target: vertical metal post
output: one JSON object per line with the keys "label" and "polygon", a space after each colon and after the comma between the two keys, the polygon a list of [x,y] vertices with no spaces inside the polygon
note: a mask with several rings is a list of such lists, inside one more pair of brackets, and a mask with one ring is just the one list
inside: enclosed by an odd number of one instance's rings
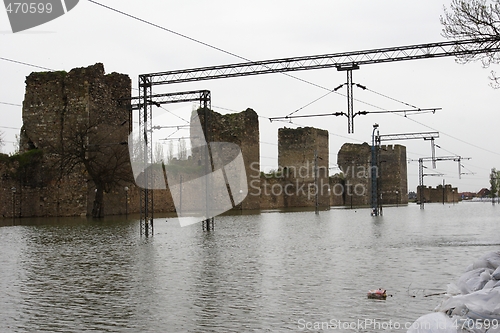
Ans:
{"label": "vertical metal post", "polygon": [[419,179],[420,197],[420,209],[424,209],[424,192],[423,179],[424,175],[423,174],[423,159],[421,158],[419,158]]}
{"label": "vertical metal post", "polygon": [[143,166],[144,188],[141,189],[140,202],[140,211],[141,215],[140,220],[140,233],[146,237],[153,236],[154,229],[153,224],[153,176],[151,168],[152,158],[152,107],[151,102],[152,90],[151,77],[144,75],[139,77],[139,94],[140,98],[139,117],[139,125],[140,133],[142,134],[141,139],[143,150]]}
{"label": "vertical metal post", "polygon": [[[204,131],[207,147],[205,154],[205,161],[206,175],[214,171],[210,143],[212,140],[211,121],[211,97],[209,92],[205,92],[200,101],[204,111]],[[206,220],[202,222],[202,226],[204,231],[214,230],[214,217],[209,217],[210,213],[210,202],[209,198],[211,198],[210,189],[210,177],[205,177],[206,213]]]}
{"label": "vertical metal post", "polygon": [[319,213],[319,197],[318,174],[318,151],[316,150],[314,150],[314,173],[315,193],[315,214],[318,215]]}
{"label": "vertical metal post", "polygon": [[495,199],[494,201],[495,195],[496,186],[495,184],[497,180],[496,176],[495,178],[496,170],[495,168],[491,169],[490,178],[490,187],[491,189],[490,193],[492,200],[492,205],[495,205]]}
{"label": "vertical metal post", "polygon": [[348,129],[348,133],[354,133],[354,127],[353,106],[353,92],[352,73],[352,69],[348,69],[347,72],[347,103],[348,103],[347,107]]}
{"label": "vertical metal post", "polygon": [[457,160],[458,162],[458,174],[460,180],[461,178],[462,173],[461,170],[461,157],[459,156]]}
{"label": "vertical metal post", "polygon": [[[353,88],[352,75],[352,71],[359,69],[359,65],[355,63],[339,65],[337,67],[337,71],[347,71],[347,107],[348,129],[348,133],[354,133],[354,124],[353,101]],[[336,90],[342,86],[340,86],[334,90]]]}
{"label": "vertical metal post", "polygon": [[377,131],[377,138],[378,136],[378,124],[374,124],[373,127],[372,136],[371,157],[371,161],[370,165],[371,169],[371,216],[378,216],[379,212],[378,199],[378,173],[377,150],[377,142],[375,135],[375,131]]}
{"label": "vertical metal post", "polygon": [[430,140],[431,140],[431,146],[432,162],[432,168],[435,169],[436,167],[435,149],[435,144],[433,136]]}
{"label": "vertical metal post", "polygon": [[442,203],[444,206],[445,202],[445,179],[443,179],[442,194]]}

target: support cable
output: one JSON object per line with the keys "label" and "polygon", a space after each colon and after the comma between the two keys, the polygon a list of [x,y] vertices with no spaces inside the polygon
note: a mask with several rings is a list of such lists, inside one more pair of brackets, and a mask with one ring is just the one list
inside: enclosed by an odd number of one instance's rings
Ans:
{"label": "support cable", "polygon": [[98,2],[93,0],[87,0],[90,2],[107,9],[128,17],[146,24],[165,31],[178,36],[210,48],[246,61],[252,61],[248,59],[223,49],[194,38],[188,36],[175,31],[164,27],[146,20],[111,7]]}
{"label": "support cable", "polygon": [[6,58],[2,57],[0,57],[0,60],[8,61],[11,62],[28,66],[36,68],[43,69],[50,71],[54,71],[56,70],[45,67],[34,65],[32,64],[19,61]]}
{"label": "support cable", "polygon": [[[252,62],[252,60],[234,53],[215,46],[197,39],[188,36],[167,28],[130,14],[124,12],[93,0],[87,0],[90,2],[112,11],[149,25],[160,29],[178,36],[210,48],[237,58],[245,61]],[[326,87],[298,77],[287,73],[282,72],[281,74],[308,84],[328,91],[328,93],[322,96],[291,113],[289,115],[293,114],[301,110],[319,100],[327,96],[332,93],[335,93],[341,96],[346,97],[346,95],[336,92],[342,85],[339,86],[332,90]],[[375,105],[356,99],[352,99],[358,102],[374,107],[376,107]],[[363,89],[368,89],[362,85],[358,84],[356,85]],[[405,104],[412,107],[411,105],[404,103]],[[263,66],[269,68],[269,66]],[[383,96],[383,94],[379,94]]]}
{"label": "support cable", "polygon": [[188,124],[191,123],[182,117],[176,114],[162,106],[158,106],[162,109],[166,111],[176,117],[182,120]]}
{"label": "support cable", "polygon": [[[237,58],[246,61],[251,62],[253,61],[249,59],[234,53],[215,46],[197,39],[193,38],[170,29],[164,27],[146,20],[111,7],[98,2],[93,0],[87,0],[90,2],[112,11],[154,27],[160,29],[191,41],[202,45],[215,50]],[[287,73],[281,73],[284,75],[297,80],[322,89],[330,91],[330,89],[320,85]],[[264,66],[270,69],[272,69],[268,66]]]}
{"label": "support cable", "polygon": [[[471,146],[478,149],[500,156],[500,153],[481,147],[469,142],[441,131],[438,133],[442,134],[456,140]],[[434,128],[416,120],[412,118],[404,117],[410,120],[427,128],[431,129],[435,131],[439,131]],[[400,116],[402,115],[396,114]]]}
{"label": "support cable", "polygon": [[[459,155],[452,152],[448,150],[443,148],[439,145],[434,145],[438,148],[443,150],[449,153],[454,155],[459,156],[457,161],[459,165],[459,179],[461,178],[460,175],[463,175],[476,174],[476,173],[464,166],[461,162],[462,158]],[[461,172],[461,169],[464,168],[464,169],[469,172],[465,173]]]}
{"label": "support cable", "polygon": [[0,102],[0,104],[13,106],[17,106],[21,107],[23,105],[11,103],[5,102]]}
{"label": "support cable", "polygon": [[309,106],[318,101],[329,95],[334,92],[336,92],[335,90],[331,90],[325,94],[301,107],[287,115],[289,116],[294,114]]}
{"label": "support cable", "polygon": [[394,98],[384,94],[378,92],[371,89],[365,87],[365,90],[369,91],[373,93],[383,97],[394,101],[405,105],[416,109],[420,109],[418,107],[400,100]]}

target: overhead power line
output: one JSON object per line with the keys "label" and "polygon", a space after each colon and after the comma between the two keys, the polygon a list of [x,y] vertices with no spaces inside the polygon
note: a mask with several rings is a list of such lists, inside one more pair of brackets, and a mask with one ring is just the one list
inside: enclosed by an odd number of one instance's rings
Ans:
{"label": "overhead power line", "polygon": [[167,28],[151,22],[133,15],[127,13],[117,9],[92,0],[87,0],[90,2],[112,11],[128,17],[146,24],[165,31],[194,42],[213,49],[246,61],[251,61],[248,59],[243,57],[236,54],[215,46],[204,42],[200,40],[190,37],[186,35]]}
{"label": "overhead power line", "polygon": [[[130,14],[124,12],[93,0],[88,1],[107,9],[128,17],[178,36],[189,40],[199,44],[221,52],[235,57],[239,59],[251,62],[249,59],[210,44],[188,36],[167,28]],[[443,132],[444,131],[438,131],[442,134],[477,148],[499,156],[500,153],[495,152],[476,145]],[[281,73],[290,77],[328,91],[329,92],[325,96],[332,92],[342,95],[334,90],[322,86],[314,83],[291,75],[286,73]],[[432,43],[434,51],[445,45],[454,45],[454,42],[447,42],[443,43]],[[397,100],[386,95],[381,94],[371,90],[370,91],[385,97],[402,103],[413,108],[413,105]],[[19,63],[30,66],[51,70],[47,68],[33,65],[4,58],[0,58],[0,59]],[[498,40],[492,39],[486,39],[479,41],[482,43],[492,43],[486,46],[490,47]],[[435,129],[411,118],[405,117],[423,126],[433,130]],[[273,70],[268,65],[261,62],[259,62],[262,67],[268,70]],[[435,54],[424,54],[424,57],[433,57],[438,56]],[[415,59],[420,56],[411,55],[408,57]],[[455,42],[455,44],[465,43],[469,41],[461,41],[459,42]],[[303,107],[291,113],[292,114],[298,111],[305,107]],[[427,52],[432,48],[429,48],[425,50]],[[374,60],[368,60],[369,62]],[[360,101],[358,101],[364,103],[366,102]]]}
{"label": "overhead power line", "polygon": [[[439,130],[440,134],[444,135],[461,142],[478,149],[500,156],[500,152],[495,152],[491,150],[485,148],[474,144],[468,141],[464,140],[452,135],[446,133],[442,131],[440,131]],[[414,119],[413,118],[405,117],[406,118],[429,129],[436,131],[438,130]]]}
{"label": "overhead power line", "polygon": [[22,106],[21,104],[17,104],[5,102],[0,102],[0,104],[14,106]]}
{"label": "overhead power line", "polygon": [[0,57],[0,60],[8,61],[11,62],[28,66],[36,68],[44,69],[50,71],[54,71],[54,70],[49,68],[35,65],[28,63],[15,60],[2,57]]}
{"label": "overhead power line", "polygon": [[158,106],[162,109],[166,111],[176,117],[180,119],[186,123],[189,124],[189,121],[182,117],[174,113],[162,106]]}
{"label": "overhead power line", "polygon": [[[103,4],[93,0],[87,0],[90,2],[107,9],[128,17],[143,23],[162,30],[194,42],[207,47],[226,54],[248,62],[252,62],[252,60],[208,43],[202,41],[194,38],[159,25],[133,15],[127,13],[117,9]],[[336,92],[324,86],[309,81],[295,76],[288,73],[280,73],[291,78],[328,91],[331,92]],[[272,69],[269,66],[268,69]],[[336,94],[343,95],[338,93]]]}
{"label": "overhead power line", "polygon": [[412,108],[419,108],[413,105],[397,99],[393,98],[389,96],[375,91],[365,87],[365,90],[367,90],[378,95],[383,97],[394,101],[399,103],[403,104]]}

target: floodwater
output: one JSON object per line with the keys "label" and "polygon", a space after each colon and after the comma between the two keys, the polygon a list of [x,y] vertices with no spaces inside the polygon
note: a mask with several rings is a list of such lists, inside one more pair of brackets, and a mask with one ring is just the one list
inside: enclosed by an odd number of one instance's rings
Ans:
{"label": "floodwater", "polygon": [[[368,209],[333,209],[316,215],[312,212],[259,212],[255,214],[216,217],[215,231],[203,232],[200,224],[182,228],[165,218],[155,218],[155,236],[148,238],[140,237],[137,217],[109,218],[99,221],[76,218],[2,220],[0,230],[0,332],[351,332],[407,332],[404,328],[420,316],[432,311],[442,299],[447,284],[458,278],[469,263],[486,252],[500,249],[500,206],[489,203],[461,203],[456,205],[428,204],[421,211],[417,205],[384,208],[384,216],[371,217]],[[368,299],[365,292],[380,287],[387,289],[390,296],[385,301]]]}

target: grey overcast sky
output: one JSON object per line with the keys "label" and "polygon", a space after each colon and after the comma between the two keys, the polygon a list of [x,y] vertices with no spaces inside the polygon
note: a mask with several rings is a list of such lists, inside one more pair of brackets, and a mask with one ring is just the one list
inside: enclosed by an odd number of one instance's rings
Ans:
{"label": "grey overcast sky", "polygon": [[[167,91],[181,91],[189,89],[211,89],[213,110],[225,113],[253,108],[260,115],[261,169],[268,170],[277,168],[277,132],[280,127],[315,126],[329,131],[331,174],[336,172],[336,155],[343,142],[371,142],[372,124],[379,123],[381,134],[440,131],[438,156],[455,154],[473,158],[462,162],[464,175],[459,179],[457,162],[438,162],[437,169],[428,171],[445,175],[425,178],[426,185],[438,185],[445,181],[464,191],[476,191],[489,186],[489,172],[492,167],[500,167],[500,150],[498,146],[498,98],[500,91],[489,88],[489,69],[483,69],[480,63],[460,65],[452,58],[442,58],[367,65],[353,73],[353,81],[368,87],[371,91],[354,89],[354,111],[382,109],[391,110],[408,107],[393,99],[423,108],[443,108],[436,113],[404,117],[399,114],[369,115],[355,117],[355,134],[347,134],[347,119],[343,117],[296,119],[293,124],[269,121],[266,117],[285,116],[324,95],[325,91],[281,74],[276,74],[189,83],[169,86]],[[359,50],[443,41],[439,19],[450,0],[342,0],[299,0],[209,1],[192,0],[174,1],[145,0],[137,1],[98,0],[103,4],[248,59],[258,60]],[[80,0],[79,4],[68,13],[52,21],[24,32],[12,34],[5,9],[0,9],[0,57],[57,70],[69,70],[102,62],[107,73],[116,72],[129,74],[136,89],[138,74],[240,62],[238,58],[128,17],[86,0]],[[5,154],[14,151],[13,143],[22,125],[22,109],[26,76],[40,69],[0,59],[0,93],[1,131],[6,142],[2,149]],[[299,77],[332,89],[346,81],[345,72],[327,69],[293,73]],[[346,98],[339,94],[331,94],[296,113],[301,115],[346,111]],[[413,140],[399,143],[407,146],[407,157],[414,160],[431,154],[429,142]],[[410,161],[408,165],[408,190],[415,190],[418,183],[418,162]],[[172,116],[171,124],[183,125],[183,119]],[[176,107],[166,106],[171,113],[182,112]],[[166,135],[187,135],[180,132]],[[373,92],[392,97],[387,98]]]}

